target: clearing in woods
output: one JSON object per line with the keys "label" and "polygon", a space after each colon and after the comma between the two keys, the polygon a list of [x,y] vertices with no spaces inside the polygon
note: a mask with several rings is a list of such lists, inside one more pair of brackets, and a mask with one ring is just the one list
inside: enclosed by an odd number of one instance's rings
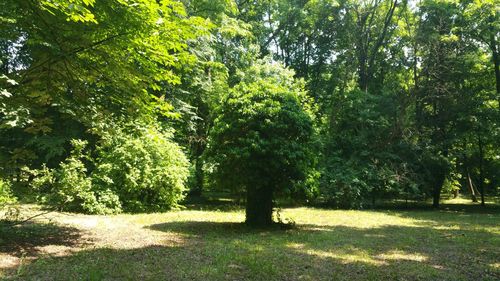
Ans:
{"label": "clearing in woods", "polygon": [[297,225],[291,229],[251,230],[240,223],[244,220],[244,212],[240,210],[221,211],[215,210],[186,210],[149,214],[105,216],[96,216],[61,213],[51,213],[32,222],[12,228],[3,228],[0,243],[0,275],[2,279],[14,280],[251,280],[500,280],[500,215],[497,209],[481,209],[480,213],[466,209],[431,211],[416,210],[370,211],[349,211],[306,208],[291,208],[282,210],[283,215],[294,219]]}

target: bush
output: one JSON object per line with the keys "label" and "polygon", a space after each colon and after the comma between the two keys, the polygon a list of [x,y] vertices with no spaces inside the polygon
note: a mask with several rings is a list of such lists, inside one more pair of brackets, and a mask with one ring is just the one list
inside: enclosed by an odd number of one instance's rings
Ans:
{"label": "bush", "polygon": [[93,174],[93,183],[99,186],[101,190],[108,190],[118,195],[125,210],[133,212],[142,211],[156,211],[169,209],[177,207],[180,200],[184,198],[185,184],[189,173],[188,168],[188,161],[180,146],[170,140],[171,134],[167,132],[162,132],[157,128],[146,126],[142,128],[134,127],[128,130],[120,129],[115,129],[112,134],[105,136],[105,141],[98,149],[98,156],[96,168]]}
{"label": "bush", "polygon": [[43,165],[42,169],[33,171],[34,178],[32,185],[41,195],[40,200],[44,203],[56,207],[60,210],[82,212],[92,214],[111,214],[121,212],[121,206],[118,196],[107,190],[96,190],[92,183],[92,179],[88,176],[87,169],[83,161],[84,156],[83,152],[87,144],[84,140],[72,140],[73,149],[69,157],[56,169],[49,169]]}
{"label": "bush", "polygon": [[119,128],[108,128],[106,133],[101,133],[102,140],[93,152],[94,158],[88,157],[84,152],[88,142],[80,140],[72,140],[73,149],[68,158],[55,169],[50,169],[45,166],[37,170],[29,170],[33,178],[31,185],[39,195],[40,202],[56,207],[60,210],[79,212],[91,214],[108,214],[119,213],[123,210],[133,212],[166,210],[177,207],[180,200],[184,198],[185,184],[188,174],[188,161],[181,148],[170,139],[171,133],[161,131],[154,127],[146,127],[139,128],[135,126],[128,129]]}
{"label": "bush", "polygon": [[0,206],[5,206],[3,205],[10,204],[16,202],[16,198],[14,197],[12,192],[10,183],[1,179],[0,180]]}
{"label": "bush", "polygon": [[364,171],[358,167],[356,170],[356,166],[351,163],[342,163],[339,161],[334,165],[330,163],[331,167],[336,167],[323,173],[322,178],[321,193],[329,205],[341,208],[351,209],[352,208],[362,208],[362,195],[366,193],[369,187],[363,179]]}

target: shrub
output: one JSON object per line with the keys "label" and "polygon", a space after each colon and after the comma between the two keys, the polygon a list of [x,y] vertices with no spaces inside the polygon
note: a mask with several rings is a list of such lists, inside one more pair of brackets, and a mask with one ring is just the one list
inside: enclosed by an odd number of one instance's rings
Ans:
{"label": "shrub", "polygon": [[16,199],[13,195],[12,190],[11,192],[11,187],[10,183],[4,180],[0,179],[0,206],[3,206],[7,204],[13,203],[17,200]]}
{"label": "shrub", "polygon": [[134,212],[164,210],[177,207],[179,202],[184,196],[185,184],[188,174],[188,161],[181,148],[170,139],[171,133],[162,131],[154,127],[122,126],[128,129],[117,127],[107,129],[106,133],[101,133],[101,141],[93,153],[95,157],[91,158],[84,153],[87,145],[87,141],[77,140],[72,140],[73,149],[68,157],[58,168],[50,169],[45,166],[37,170],[30,170],[32,177],[31,186],[40,194],[39,198],[41,202],[55,207],[62,210],[95,214],[108,214],[119,213],[123,210]]}
{"label": "shrub", "polygon": [[93,174],[93,183],[99,186],[101,190],[108,190],[118,195],[125,210],[133,212],[142,211],[153,211],[164,210],[177,207],[180,200],[184,198],[185,184],[189,173],[188,168],[188,161],[180,146],[171,140],[171,133],[161,131],[157,128],[148,126],[140,128],[135,126],[130,129],[115,129],[112,134],[105,135],[105,141],[98,149],[98,156],[96,168]]}
{"label": "shrub", "polygon": [[73,149],[69,157],[56,169],[49,169],[43,165],[42,169],[33,171],[34,179],[31,186],[41,193],[40,199],[42,203],[57,207],[60,210],[82,212],[92,214],[109,214],[121,212],[121,206],[118,196],[107,190],[96,190],[92,183],[92,179],[88,176],[87,169],[82,160],[85,157],[83,152],[87,144],[87,141],[77,140],[72,140],[71,142]]}

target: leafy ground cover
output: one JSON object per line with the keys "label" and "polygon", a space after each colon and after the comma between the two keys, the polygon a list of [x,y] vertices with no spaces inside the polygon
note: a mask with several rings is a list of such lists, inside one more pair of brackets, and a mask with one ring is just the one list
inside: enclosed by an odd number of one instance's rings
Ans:
{"label": "leafy ground cover", "polygon": [[[33,222],[9,228],[0,227],[0,278],[7,280],[500,280],[500,213],[498,208],[480,208],[476,206],[450,205],[439,211],[423,210],[388,210],[354,211],[305,208],[290,208],[282,210],[282,216],[293,218],[297,225],[291,229],[252,230],[240,223],[244,220],[244,210],[218,210],[213,206],[205,210],[186,210],[152,214],[99,216],[53,213],[39,217]],[[36,206],[24,206],[24,212],[35,212]]]}

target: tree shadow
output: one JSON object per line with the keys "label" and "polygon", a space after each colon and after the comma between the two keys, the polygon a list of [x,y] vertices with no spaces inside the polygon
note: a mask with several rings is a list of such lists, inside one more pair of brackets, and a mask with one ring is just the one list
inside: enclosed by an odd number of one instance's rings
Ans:
{"label": "tree shadow", "polygon": [[4,253],[19,257],[22,256],[34,256],[39,254],[41,247],[50,246],[61,246],[74,247],[79,245],[83,245],[87,242],[82,241],[82,234],[80,230],[73,227],[63,226],[52,223],[32,222],[28,222],[13,226],[11,222],[0,222],[0,253]]}
{"label": "tree shadow", "polygon": [[407,211],[424,211],[433,212],[437,211],[446,212],[462,212],[483,214],[500,213],[500,204],[489,204],[482,206],[479,204],[472,204],[450,203],[442,203],[438,209],[434,208],[431,204],[424,202],[419,202],[407,204],[400,202],[401,203],[387,202],[388,203],[379,204],[371,209],[378,210],[384,210]]}
{"label": "tree shadow", "polygon": [[455,209],[443,209],[436,211],[423,210],[415,211],[400,211],[396,213],[389,211],[377,211],[386,214],[416,220],[422,225],[432,227],[439,226],[443,227],[460,225],[460,227],[468,229],[473,228],[478,229],[483,228],[490,228],[497,227],[500,223],[498,218],[500,214],[500,210],[495,208],[487,209],[481,209],[457,208]]}
{"label": "tree shadow", "polygon": [[227,211],[241,210],[245,206],[238,202],[234,199],[230,197],[222,198],[215,197],[195,196],[190,196],[185,199],[181,204],[187,209],[192,210],[205,210],[212,211],[210,210]]}

